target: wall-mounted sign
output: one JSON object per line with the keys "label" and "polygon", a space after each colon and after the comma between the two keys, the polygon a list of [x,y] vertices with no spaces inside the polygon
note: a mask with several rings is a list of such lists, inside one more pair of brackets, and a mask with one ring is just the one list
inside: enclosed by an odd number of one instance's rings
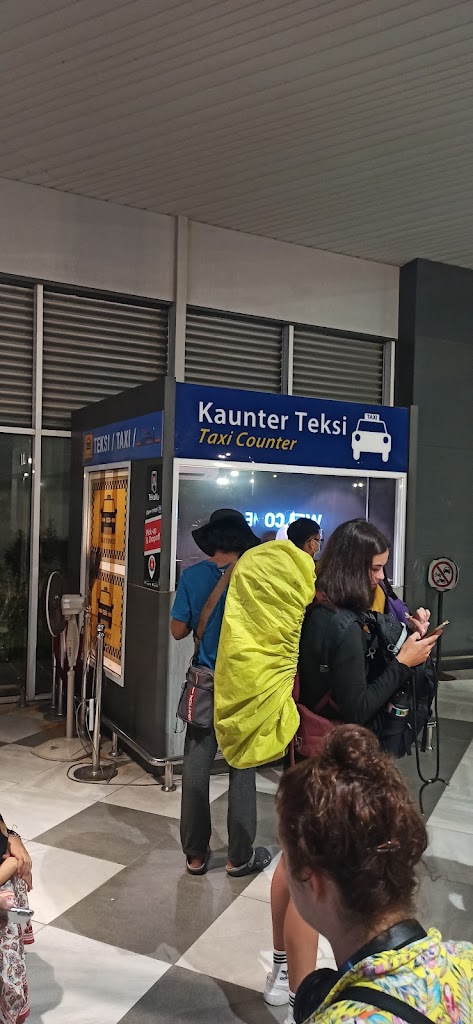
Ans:
{"label": "wall-mounted sign", "polygon": [[83,433],[83,464],[88,466],[151,458],[162,457],[163,413],[160,411],[150,414],[105,426],[95,428]]}
{"label": "wall-mounted sign", "polygon": [[408,410],[397,408],[251,392],[178,383],[176,398],[175,454],[179,457],[255,463],[285,464],[302,466],[406,472],[408,463]]}
{"label": "wall-mounted sign", "polygon": [[431,588],[441,593],[454,589],[458,583],[459,575],[459,568],[453,560],[447,557],[438,558],[431,562],[428,572],[428,582]]}
{"label": "wall-mounted sign", "polygon": [[159,576],[161,545],[162,503],[161,491],[162,487],[162,470],[160,465],[147,467],[146,478],[146,483],[144,525],[144,542],[143,546],[144,560],[144,585],[154,589],[159,589]]}

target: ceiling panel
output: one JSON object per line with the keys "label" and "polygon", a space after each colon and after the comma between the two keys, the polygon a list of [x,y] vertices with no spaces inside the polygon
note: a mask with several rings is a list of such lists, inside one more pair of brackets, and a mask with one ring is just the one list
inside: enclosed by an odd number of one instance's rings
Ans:
{"label": "ceiling panel", "polygon": [[60,4],[60,0],[7,0],[0,5],[0,176],[164,213],[185,214],[194,220],[399,265],[417,256],[473,266],[473,205],[470,170],[473,154],[473,3],[435,0],[396,3],[392,0],[285,0],[131,0],[79,0]]}

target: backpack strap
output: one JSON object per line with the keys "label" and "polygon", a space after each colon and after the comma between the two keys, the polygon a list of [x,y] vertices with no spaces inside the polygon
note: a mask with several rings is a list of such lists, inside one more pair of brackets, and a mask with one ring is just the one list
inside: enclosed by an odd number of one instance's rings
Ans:
{"label": "backpack strap", "polygon": [[211,615],[218,602],[229,583],[234,567],[232,563],[225,571],[210,594],[202,609],[194,636],[194,658],[197,656],[204,633]]}
{"label": "backpack strap", "polygon": [[[408,632],[407,625],[399,620],[395,620],[400,629],[398,638],[390,640],[386,637],[385,628],[386,623],[392,629],[394,620],[391,616],[378,613],[369,612],[365,618],[365,624],[371,635],[372,639],[376,637],[381,648],[387,650],[392,657],[396,657],[408,636]],[[367,655],[368,659],[373,656],[374,651],[372,646]]]}
{"label": "backpack strap", "polygon": [[344,1001],[357,1002],[380,1010],[400,1019],[408,1024],[435,1024],[431,1019],[407,1003],[379,989],[354,984],[340,992],[333,1003]]}

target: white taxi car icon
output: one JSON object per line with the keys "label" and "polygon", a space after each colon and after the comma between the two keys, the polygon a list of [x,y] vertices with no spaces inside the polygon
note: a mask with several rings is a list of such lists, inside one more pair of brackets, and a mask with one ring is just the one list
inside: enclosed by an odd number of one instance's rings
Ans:
{"label": "white taxi car icon", "polygon": [[381,420],[378,414],[370,413],[365,413],[364,417],[359,419],[355,430],[352,435],[352,444],[353,458],[358,462],[362,453],[380,454],[383,462],[387,462],[391,451],[391,436],[388,432],[385,422]]}

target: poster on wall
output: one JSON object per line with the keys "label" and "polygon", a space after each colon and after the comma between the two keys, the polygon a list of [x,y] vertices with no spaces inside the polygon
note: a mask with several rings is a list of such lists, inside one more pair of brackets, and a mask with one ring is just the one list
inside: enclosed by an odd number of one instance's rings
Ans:
{"label": "poster on wall", "polygon": [[144,526],[144,543],[143,547],[144,559],[144,586],[154,589],[159,589],[159,579],[161,544],[162,505],[162,467],[158,465],[152,465],[147,469],[146,480]]}
{"label": "poster on wall", "polygon": [[129,487],[129,471],[125,467],[103,471],[92,471],[89,476],[89,552],[96,552],[96,560],[89,559],[90,563],[94,562],[94,575],[89,580],[90,606],[90,642],[94,643],[98,624],[103,624],[105,629],[104,660],[104,669],[108,677],[123,686],[126,594],[127,537]]}

